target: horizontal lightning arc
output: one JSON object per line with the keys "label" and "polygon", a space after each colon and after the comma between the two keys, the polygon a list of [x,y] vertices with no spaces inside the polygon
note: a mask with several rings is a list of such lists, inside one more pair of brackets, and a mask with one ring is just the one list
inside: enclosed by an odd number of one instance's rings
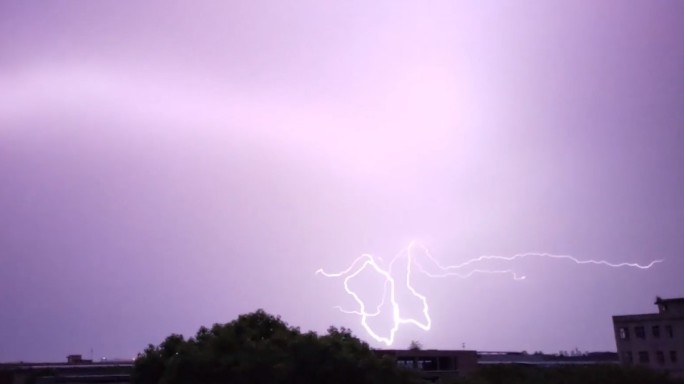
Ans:
{"label": "horizontal lightning arc", "polygon": [[[416,265],[418,272],[432,278],[457,277],[463,279],[479,274],[500,274],[509,275],[516,281],[525,280],[525,276],[519,275],[512,269],[498,270],[475,268],[468,270],[463,269],[481,262],[494,260],[510,262],[525,258],[536,257],[540,258],[568,260],[580,265],[587,264],[600,265],[616,268],[628,267],[645,270],[665,260],[655,260],[645,265],[627,262],[613,263],[603,260],[581,260],[569,255],[558,255],[547,253],[523,253],[510,256],[494,256],[486,255],[471,259],[459,264],[446,266],[441,265],[425,246],[412,242],[392,259],[385,270],[378,263],[378,259],[370,254],[363,254],[354,260],[349,267],[342,271],[333,273],[318,269],[315,274],[330,278],[339,278],[343,277],[344,289],[354,300],[358,304],[359,310],[346,310],[339,306],[334,307],[344,313],[357,315],[361,317],[361,325],[372,338],[389,346],[393,344],[397,332],[401,325],[412,324],[423,330],[428,331],[431,327],[431,319],[427,297],[417,291],[411,284],[412,266]],[[379,274],[384,280],[382,297],[379,305],[371,313],[366,309],[367,305],[349,286],[351,280],[369,267]],[[422,304],[423,319],[405,318],[401,316],[401,309],[396,297],[396,290],[397,282],[392,276],[393,267],[398,260],[405,257],[406,261],[406,273],[404,283],[406,287],[414,297],[418,298]],[[380,336],[368,323],[369,318],[378,316],[388,297],[390,302],[392,315],[392,324],[387,336]],[[429,272],[415,257],[416,249],[420,251],[438,272]]]}

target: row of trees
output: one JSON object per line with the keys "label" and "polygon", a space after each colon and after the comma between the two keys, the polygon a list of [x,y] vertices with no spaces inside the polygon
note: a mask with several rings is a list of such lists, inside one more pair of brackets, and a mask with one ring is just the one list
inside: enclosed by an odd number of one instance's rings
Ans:
{"label": "row of trees", "polygon": [[331,327],[325,335],[319,335],[313,332],[302,333],[298,328],[292,327],[279,318],[260,310],[253,313],[239,316],[236,320],[226,324],[215,324],[210,330],[202,326],[195,336],[186,340],[182,335],[170,335],[159,346],[149,345],[135,361],[133,384],[158,384],[195,383],[199,384],[230,383],[242,384],[315,383],[345,384],[354,383],[414,383],[419,381],[414,373],[401,369],[389,358],[381,358],[347,329]]}
{"label": "row of trees", "polygon": [[[182,383],[209,384],[229,383],[242,384],[318,384],[421,383],[417,372],[398,367],[391,358],[381,357],[346,329],[331,327],[324,336],[311,332],[303,333],[276,317],[261,310],[241,316],[228,324],[216,324],[209,329],[202,326],[193,338],[186,339],[181,335],[170,335],[159,346],[150,345],[136,358],[133,376],[133,384],[178,384]],[[627,368],[615,365],[595,366],[566,366],[554,368],[544,368],[509,365],[484,366],[473,376],[458,379],[455,383],[468,384],[647,384],[684,383],[647,369]],[[412,342],[410,349],[421,349],[420,342]]]}

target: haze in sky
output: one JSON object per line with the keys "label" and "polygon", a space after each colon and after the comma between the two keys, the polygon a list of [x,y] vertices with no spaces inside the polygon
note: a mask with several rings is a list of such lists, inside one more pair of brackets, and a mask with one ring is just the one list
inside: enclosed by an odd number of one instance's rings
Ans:
{"label": "haze in sky", "polygon": [[[413,240],[420,240],[445,265],[485,255],[545,252],[618,262],[665,261],[647,270],[581,265],[555,260],[525,259],[514,264],[526,280],[496,275],[438,279],[417,278],[415,285],[429,298],[433,324],[429,332],[407,325],[396,336],[397,349],[417,339],[427,348],[495,350],[615,350],[611,315],[654,311],[654,297],[684,297],[684,200],[684,1],[569,1],[467,2],[445,1],[238,1],[223,2],[5,1],[0,9],[0,361],[63,360],[68,353],[129,358],[173,332],[191,335],[199,328],[262,308],[305,330],[324,331],[329,325],[346,326],[376,347],[354,315],[340,313],[334,306],[356,309],[339,281],[314,275],[316,269],[342,270],[363,252],[389,259]],[[356,287],[375,298],[379,283],[366,275]],[[406,311],[420,310],[407,298]]]}

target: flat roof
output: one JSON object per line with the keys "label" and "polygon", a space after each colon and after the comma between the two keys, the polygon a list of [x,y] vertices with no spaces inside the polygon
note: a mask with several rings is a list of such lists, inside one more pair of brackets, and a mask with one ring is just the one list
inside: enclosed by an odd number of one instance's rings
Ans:
{"label": "flat roof", "polygon": [[665,299],[658,297],[656,300],[655,304],[661,303],[680,302],[684,302],[684,297],[680,298],[675,298]]}
{"label": "flat roof", "polygon": [[476,353],[478,352],[474,350],[450,350],[428,349],[414,349],[416,350],[408,349],[374,349],[374,351],[383,353],[400,353],[405,354],[403,353],[422,354],[454,354],[465,353],[469,354]]}
{"label": "flat roof", "polygon": [[617,315],[612,317],[614,323],[633,322],[647,322],[656,321],[661,322],[684,321],[684,315],[658,314],[636,314],[634,315]]}
{"label": "flat roof", "polygon": [[52,363],[44,362],[32,363],[28,362],[8,363],[0,363],[0,369],[70,369],[89,368],[93,369],[101,368],[124,367],[132,367],[135,363],[132,361],[128,362],[118,362],[96,363],[97,362],[80,364],[76,363]]}

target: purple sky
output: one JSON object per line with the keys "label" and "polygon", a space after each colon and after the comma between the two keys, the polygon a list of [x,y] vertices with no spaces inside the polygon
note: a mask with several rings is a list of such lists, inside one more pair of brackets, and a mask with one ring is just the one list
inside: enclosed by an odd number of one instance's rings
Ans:
{"label": "purple sky", "polygon": [[357,317],[333,310],[335,304],[354,309],[340,282],[313,275],[316,269],[342,270],[363,251],[389,258],[414,239],[421,239],[444,264],[454,264],[484,254],[510,255],[530,251],[570,254],[581,259],[640,262],[663,258],[665,262],[645,271],[581,265],[561,261],[529,260],[517,264],[527,281],[494,276],[415,282],[430,299],[433,327],[429,333],[408,325],[397,334],[397,348],[417,338],[427,348],[469,348],[483,350],[615,350],[611,315],[655,310],[654,296],[684,296],[684,199],[684,1],[536,1],[498,2],[296,1],[171,2],[69,1],[38,2],[5,0],[0,3],[0,360],[62,360],[69,353],[128,358],[174,331],[191,335],[199,326],[226,321],[261,307],[304,329],[322,331],[330,325],[347,326],[366,339]]}

